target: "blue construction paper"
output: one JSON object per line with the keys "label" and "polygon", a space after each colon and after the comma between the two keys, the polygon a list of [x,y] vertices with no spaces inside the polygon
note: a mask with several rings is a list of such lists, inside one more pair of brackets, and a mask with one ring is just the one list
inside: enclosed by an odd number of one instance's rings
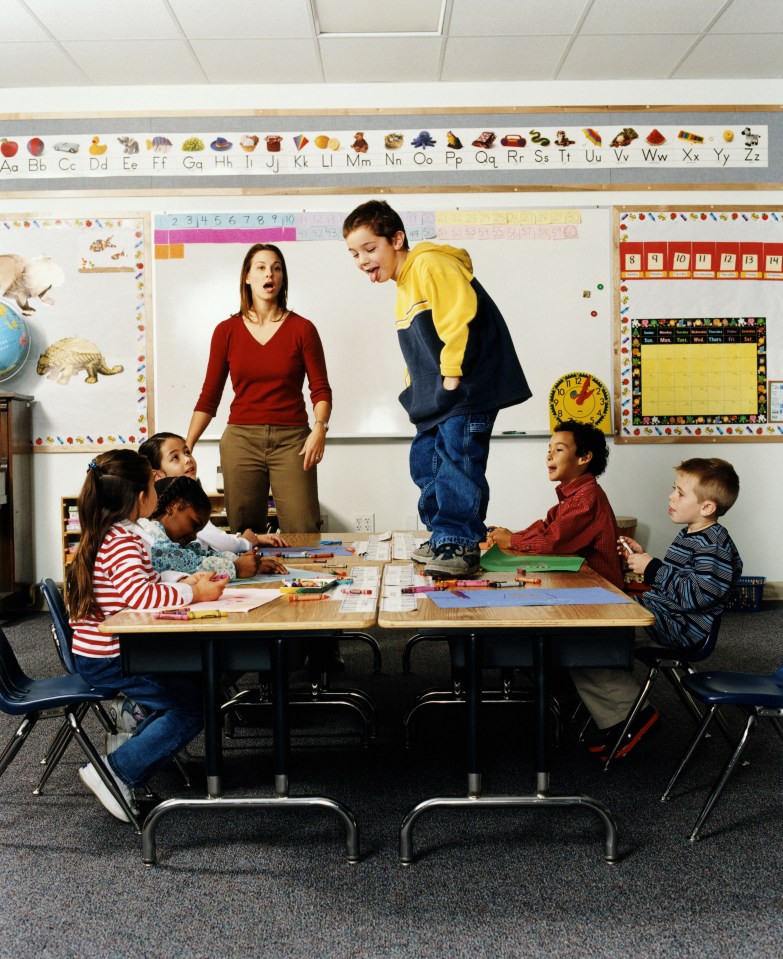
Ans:
{"label": "blue construction paper", "polygon": [[628,603],[633,601],[629,597],[612,592],[601,587],[550,589],[533,587],[514,589],[491,589],[463,590],[464,598],[450,591],[442,591],[424,594],[440,608],[447,609],[525,606],[599,605]]}

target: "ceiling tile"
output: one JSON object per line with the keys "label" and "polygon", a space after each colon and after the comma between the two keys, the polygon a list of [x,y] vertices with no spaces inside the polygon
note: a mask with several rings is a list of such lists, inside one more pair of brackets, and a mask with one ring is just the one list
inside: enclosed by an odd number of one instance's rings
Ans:
{"label": "ceiling tile", "polygon": [[188,46],[185,41],[128,40],[124,41],[87,41],[62,43],[64,47],[87,75],[92,83],[98,85],[114,85],[118,84],[151,85],[197,84],[205,82],[205,78]]}
{"label": "ceiling tile", "polygon": [[[662,35],[701,34],[725,4],[727,0],[655,0],[651,2],[629,2],[625,0],[594,0],[582,26],[581,34],[620,34],[624,35],[639,34],[658,34]],[[615,75],[608,72],[607,77]]]}
{"label": "ceiling tile", "polygon": [[480,4],[475,0],[453,0],[449,29],[449,36],[505,36],[569,35],[574,32],[588,0],[487,0],[481,0]]}
{"label": "ceiling tile", "polygon": [[576,39],[557,76],[557,80],[645,79],[666,78],[694,40],[694,36],[658,35],[635,36],[623,35],[606,36],[581,36]]}
{"label": "ceiling tile", "polygon": [[290,40],[282,39],[243,39],[239,40],[192,40],[191,45],[210,83],[220,84],[295,83],[320,83],[322,78],[317,42],[313,39]]}
{"label": "ceiling tile", "polygon": [[17,0],[5,0],[2,11],[2,43],[24,41],[47,40],[52,39],[46,32]]}
{"label": "ceiling tile", "polygon": [[95,0],[25,0],[32,12],[40,19],[56,39],[74,41],[88,38],[92,40],[109,39],[173,39],[179,37],[180,33],[163,0],[132,0],[132,2]]}
{"label": "ceiling tile", "polygon": [[780,0],[733,0],[731,6],[723,13],[710,32],[715,33],[764,33],[781,32],[782,26]]}
{"label": "ceiling tile", "polygon": [[348,39],[323,37],[319,40],[325,83],[417,82],[438,81],[438,67],[441,42],[440,38],[409,37],[403,38],[374,38]]}
{"label": "ceiling tile", "polygon": [[0,87],[27,87],[83,85],[89,84],[89,79],[55,42],[30,42],[4,43],[0,44]]}
{"label": "ceiling tile", "polygon": [[322,34],[357,33],[384,33],[439,32],[443,0],[395,0],[391,4],[369,3],[365,0],[313,0],[313,6],[317,15],[318,27]]}
{"label": "ceiling tile", "polygon": [[249,38],[305,38],[314,36],[309,0],[233,0],[167,0],[187,37],[200,39]]}
{"label": "ceiling tile", "polygon": [[721,77],[730,78],[743,78],[751,75],[755,78],[783,78],[783,37],[779,34],[708,35],[702,39],[673,76],[674,79],[688,79]]}
{"label": "ceiling tile", "polygon": [[445,81],[553,79],[557,66],[570,39],[566,36],[527,37],[475,38],[460,37],[448,40],[440,79]]}

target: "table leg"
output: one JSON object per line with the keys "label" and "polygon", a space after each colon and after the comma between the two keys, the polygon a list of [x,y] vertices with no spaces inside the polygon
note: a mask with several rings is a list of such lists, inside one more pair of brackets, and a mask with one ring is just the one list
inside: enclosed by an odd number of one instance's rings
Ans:
{"label": "table leg", "polygon": [[534,642],[534,673],[536,689],[536,780],[535,784],[536,794],[540,797],[547,797],[549,790],[550,768],[550,744],[549,677],[548,645],[543,633],[538,632]]}
{"label": "table leg", "polygon": [[204,714],[205,760],[208,798],[215,799],[222,795],[221,769],[222,765],[221,716],[218,700],[219,677],[217,663],[217,653],[213,634],[206,634],[202,639],[202,647]]}
{"label": "table leg", "polygon": [[467,765],[467,792],[469,797],[475,798],[480,796],[482,791],[481,758],[480,753],[480,716],[482,679],[481,666],[481,640],[474,632],[464,636],[464,643],[466,671],[466,725]]}
{"label": "table leg", "polygon": [[285,638],[277,634],[271,642],[272,687],[273,693],[273,751],[275,792],[278,797],[287,797],[289,793],[288,764],[290,737],[288,710],[288,698]]}

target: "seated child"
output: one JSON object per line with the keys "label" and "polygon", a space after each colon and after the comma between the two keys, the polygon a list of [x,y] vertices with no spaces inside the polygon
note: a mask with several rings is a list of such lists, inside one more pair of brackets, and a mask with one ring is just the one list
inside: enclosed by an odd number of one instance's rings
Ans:
{"label": "seated child", "polygon": [[[739,493],[739,479],[731,464],[719,458],[692,458],[675,467],[676,479],[669,501],[668,513],[672,521],[683,526],[662,560],[652,557],[635,541],[623,536],[618,543],[627,543],[633,552],[627,557],[628,566],[651,587],[639,601],[655,615],[655,624],[647,630],[654,644],[675,647],[699,644],[707,637],[716,618],[722,614],[742,571],[742,561],[728,531],[717,521],[735,502]],[[641,688],[630,670],[571,670],[574,683],[596,726],[588,744],[590,751],[605,759],[621,733],[627,717]],[[646,703],[635,719],[616,755],[626,756],[659,719],[659,711]]]}
{"label": "seated child", "polygon": [[[157,502],[150,463],[131,449],[104,452],[91,461],[77,502],[82,535],[67,577],[67,599],[73,635],[73,651],[77,670],[84,680],[109,698],[121,692],[146,708],[148,715],[138,726],[135,734],[103,760],[104,774],[110,776],[129,807],[135,807],[131,788],[145,783],[198,734],[204,722],[200,687],[192,678],[161,674],[123,674],[118,636],[99,633],[99,624],[126,607],[141,610],[219,599],[226,581],[214,581],[208,572],[194,573],[175,584],[165,585],[151,567],[145,542],[139,531],[138,520],[150,515]],[[127,813],[90,762],[79,769],[79,777],[111,814],[122,821],[130,821]]]}
{"label": "seated child", "polygon": [[[139,453],[147,459],[152,466],[156,481],[165,477],[187,476],[196,480],[197,472],[197,463],[184,438],[177,434],[166,432],[159,432],[148,438],[139,446]],[[201,544],[214,550],[244,553],[258,546],[284,547],[289,545],[283,537],[277,534],[258,534],[248,528],[241,535],[228,533],[216,527],[209,519],[209,514],[206,523],[196,536]]]}
{"label": "seated child", "polygon": [[209,521],[211,503],[198,480],[184,475],[159,479],[154,483],[158,499],[157,506],[149,519],[140,519],[139,524],[151,543],[151,557],[153,568],[166,579],[175,579],[173,572],[189,574],[200,570],[224,575],[229,580],[252,577],[259,573],[287,573],[286,567],[273,557],[262,557],[252,549],[240,554],[230,551],[220,551],[204,546],[197,541],[197,534]]}
{"label": "seated child", "polygon": [[617,529],[615,517],[606,495],[595,479],[605,471],[609,452],[604,434],[593,424],[568,421],[557,423],[547,451],[547,467],[550,481],[557,482],[556,493],[559,502],[549,510],[545,519],[536,521],[516,534],[503,527],[490,528],[486,541],[502,548],[541,554],[578,555],[583,557],[591,568],[618,587],[623,587],[622,565],[617,554]]}

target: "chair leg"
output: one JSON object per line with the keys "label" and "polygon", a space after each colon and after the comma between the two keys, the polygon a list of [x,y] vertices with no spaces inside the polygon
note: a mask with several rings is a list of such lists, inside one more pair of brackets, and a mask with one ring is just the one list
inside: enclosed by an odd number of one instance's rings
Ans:
{"label": "chair leg", "polygon": [[656,679],[659,669],[654,665],[650,667],[646,681],[635,702],[627,718],[620,735],[611,750],[603,768],[605,773],[609,768],[624,739],[627,732],[646,699]]}
{"label": "chair leg", "polygon": [[[46,783],[65,752],[73,737],[73,731],[65,718],[50,746],[42,762],[45,766],[41,778],[33,791],[33,795],[40,795]],[[83,717],[83,713],[79,716],[80,722]]]}
{"label": "chair leg", "polygon": [[94,703],[91,707],[96,717],[103,727],[106,732],[112,734],[116,734],[118,729],[115,723],[102,703]]}
{"label": "chair leg", "polygon": [[84,732],[74,710],[66,709],[66,717],[71,727],[73,735],[90,763],[123,809],[137,832],[141,833],[141,823],[138,817],[132,810],[119,790],[114,780],[107,770],[98,751]]}
{"label": "chair leg", "polygon": [[0,756],[0,775],[1,777],[21,748],[32,730],[36,724],[39,717],[35,714],[30,714],[23,717],[20,724]]}
{"label": "chair leg", "polygon": [[666,788],[660,797],[660,802],[668,801],[672,790],[694,753],[699,743],[706,733],[708,728],[718,709],[718,705],[712,705],[705,713],[697,729]]}
{"label": "chair leg", "polygon": [[703,808],[689,838],[692,843],[700,839],[700,831],[718,800],[730,776],[741,757],[748,743],[750,736],[756,727],[758,720],[755,710],[749,716],[743,733],[732,756],[721,774]]}

